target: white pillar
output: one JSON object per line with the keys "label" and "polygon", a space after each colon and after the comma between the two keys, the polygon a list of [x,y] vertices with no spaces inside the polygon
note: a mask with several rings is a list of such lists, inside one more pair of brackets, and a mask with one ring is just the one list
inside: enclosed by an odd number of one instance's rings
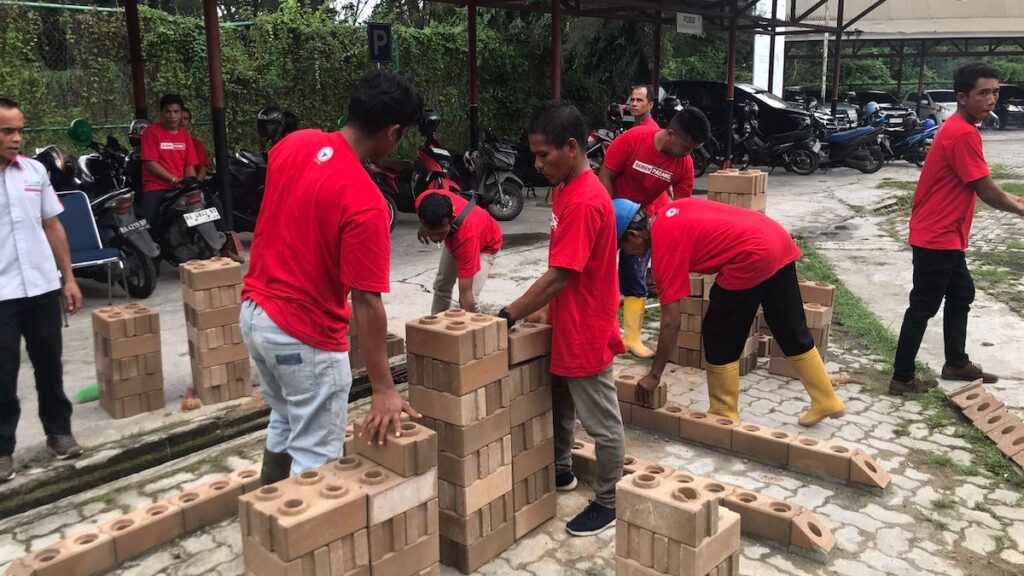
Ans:
{"label": "white pillar", "polygon": [[[770,84],[769,79],[769,59],[772,37],[768,35],[758,34],[754,38],[753,85],[763,88],[768,89]],[[774,73],[775,79],[773,92],[781,97],[783,93],[785,54],[785,36],[777,36],[774,38],[775,44]],[[767,17],[771,14],[772,0],[760,0],[755,9],[757,14]],[[780,19],[785,19],[788,0],[778,0],[775,18]]]}

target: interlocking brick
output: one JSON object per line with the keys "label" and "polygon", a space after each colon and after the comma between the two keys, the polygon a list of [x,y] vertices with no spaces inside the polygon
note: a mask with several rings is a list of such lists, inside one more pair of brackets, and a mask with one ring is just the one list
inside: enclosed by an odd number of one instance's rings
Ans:
{"label": "interlocking brick", "polygon": [[677,335],[676,346],[679,348],[697,351],[702,351],[702,334],[699,332],[684,331],[680,330]]}
{"label": "interlocking brick", "polygon": [[191,327],[187,327],[187,331],[189,340],[194,343],[197,349],[202,350],[210,350],[243,342],[241,335],[240,325],[237,323],[201,330]]}
{"label": "interlocking brick", "polygon": [[804,303],[804,310],[808,328],[814,329],[817,328],[823,328],[829,326],[832,320],[832,307],[828,307],[812,303]]}
{"label": "interlocking brick", "polygon": [[314,551],[362,528],[368,524],[368,495],[352,483],[329,478],[317,471],[307,471],[289,479],[284,496],[270,514],[270,532],[271,548],[282,560],[289,561]]}
{"label": "interlocking brick", "polygon": [[739,490],[735,487],[730,485],[724,484],[710,478],[695,476],[686,472],[668,469],[668,477],[678,485],[691,485],[700,489],[703,493],[707,493],[711,498],[715,498],[720,506],[724,498]]}
{"label": "interlocking brick", "polygon": [[435,498],[439,498],[437,475],[436,469],[431,469],[421,475],[403,478],[383,468],[373,468],[356,477],[356,482],[367,495],[367,525],[376,524]]}
{"label": "interlocking brick", "polygon": [[514,519],[513,494],[509,492],[500,495],[477,510],[465,516],[459,515],[451,511],[440,511],[440,536],[464,545],[474,544]]}
{"label": "interlocking brick", "polygon": [[160,334],[148,334],[111,340],[99,333],[94,333],[94,340],[97,353],[101,358],[115,360],[160,352]]}
{"label": "interlocking brick", "polygon": [[100,394],[99,402],[101,407],[112,417],[116,419],[133,417],[143,413],[159,410],[165,408],[164,391],[162,388],[148,392],[116,399],[110,394]]}
{"label": "interlocking brick", "polygon": [[991,431],[1012,422],[1020,422],[1020,419],[1009,412],[1003,407],[987,414],[980,420],[976,424],[977,428],[983,433],[987,434]]}
{"label": "interlocking brick", "polygon": [[221,364],[225,364],[242,360],[246,360],[250,357],[248,350],[244,343],[235,344],[223,346],[210,350],[203,350],[198,348],[190,338],[188,343],[191,360],[194,364],[201,368],[207,368]]}
{"label": "interlocking brick", "polygon": [[[227,308],[240,305],[242,284],[219,287],[197,290],[182,286],[182,299],[184,304],[198,311],[204,311]],[[237,317],[233,322],[238,322]]]}
{"label": "interlocking brick", "polygon": [[501,468],[512,464],[512,436],[505,436],[500,439],[463,458],[448,452],[439,452],[437,457],[438,463],[438,478],[453,484],[464,487],[469,485],[478,480],[491,475]]}
{"label": "interlocking brick", "polygon": [[444,537],[440,538],[440,554],[442,563],[453,567],[468,575],[495,558],[512,545],[515,539],[514,522],[508,522],[480,540],[470,545],[465,545]]}
{"label": "interlocking brick", "polygon": [[466,395],[492,383],[506,378],[509,374],[506,354],[501,350],[480,359],[470,361],[463,365],[459,365],[409,353],[406,358],[410,384],[439,392],[460,396]]}
{"label": "interlocking brick", "polygon": [[619,411],[622,422],[624,425],[628,425],[632,423],[632,409],[634,405],[622,402],[618,402]]}
{"label": "interlocking brick", "polygon": [[420,423],[438,433],[438,450],[448,452],[460,457],[466,456],[490,444],[510,435],[511,427],[510,417],[512,409],[503,409],[490,416],[465,427],[461,427],[438,420],[424,417]]}
{"label": "interlocking brick", "polygon": [[756,460],[784,467],[788,464],[790,444],[795,438],[793,434],[760,426],[754,424],[741,422],[732,429],[732,451]]}
{"label": "interlocking brick", "polygon": [[949,393],[948,400],[961,409],[964,409],[980,401],[987,393],[984,388],[982,379],[978,379]]}
{"label": "interlocking brick", "polygon": [[538,389],[551,386],[550,359],[547,355],[509,367],[509,379],[511,383],[511,398],[514,400]]}
{"label": "interlocking brick", "polygon": [[791,524],[794,517],[804,510],[802,508],[776,499],[746,491],[738,491],[726,496],[721,504],[741,516],[743,534],[758,536],[787,545],[791,542]]}
{"label": "interlocking brick", "polygon": [[890,474],[862,450],[855,449],[851,455],[850,468],[850,481],[856,483],[877,488],[884,489],[887,487],[891,480]]}
{"label": "interlocking brick", "polygon": [[650,574],[642,571],[635,571],[631,563],[655,573],[689,576],[705,576],[740,549],[740,517],[728,509],[720,509],[721,527],[716,533],[702,542],[699,546],[693,547],[683,544],[672,537],[658,534],[619,518],[616,528],[616,574]]}
{"label": "interlocking brick", "polygon": [[758,357],[764,358],[770,356],[772,347],[772,343],[773,337],[765,335],[760,335],[758,338]]}
{"label": "interlocking brick", "polygon": [[242,492],[247,493],[260,487],[260,465],[251,466],[234,471],[228,476],[233,480],[238,482],[242,487]]}
{"label": "interlocking brick", "polygon": [[459,426],[466,426],[486,418],[511,405],[511,385],[509,379],[505,378],[487,385],[467,394],[459,396],[425,388],[421,386],[409,386],[409,404],[425,416]]}
{"label": "interlocking brick", "polygon": [[596,464],[596,456],[595,447],[593,444],[580,441],[575,441],[571,449],[572,459],[572,468],[574,475],[586,480],[593,477]]}
{"label": "interlocking brick", "polygon": [[186,324],[196,329],[201,330],[238,323],[239,321],[241,308],[240,304],[232,304],[217,308],[202,309],[198,309],[185,302],[183,305]]}
{"label": "interlocking brick", "polygon": [[550,388],[541,388],[522,396],[512,401],[510,409],[510,426],[518,426],[529,420],[537,417],[552,410],[552,397]]}
{"label": "interlocking brick", "polygon": [[988,435],[996,443],[999,450],[1009,457],[1012,457],[1024,450],[1024,425],[1019,420],[1017,423],[1004,426],[997,429]]}
{"label": "interlocking brick", "polygon": [[503,494],[512,491],[513,481],[513,470],[511,466],[506,466],[487,477],[474,482],[468,486],[464,487],[449,483],[443,480],[438,481],[437,488],[441,509],[452,512],[460,516],[466,516],[474,512],[494,499],[494,494]]}
{"label": "interlocking brick", "polygon": [[524,451],[513,458],[512,466],[513,476],[513,482],[519,482],[535,472],[544,468],[554,461],[554,438],[548,438],[532,448]]}
{"label": "interlocking brick", "polygon": [[435,316],[428,316],[411,321],[406,324],[406,346],[409,353],[415,354],[460,365],[485,357],[498,351],[508,348],[508,337],[507,322],[502,319],[481,314],[470,314],[460,309],[452,309]]}
{"label": "interlocking brick", "polygon": [[542,442],[553,437],[554,433],[553,428],[553,413],[549,411],[544,413],[521,424],[512,428],[511,433],[512,454],[516,457],[523,452],[532,448],[538,445]]}
{"label": "interlocking brick", "polygon": [[732,431],[737,422],[726,417],[702,412],[689,412],[680,416],[681,420],[680,433],[681,437],[687,439],[731,451]]}
{"label": "interlocking brick", "polygon": [[630,417],[631,423],[637,426],[658,431],[676,438],[680,437],[681,420],[683,415],[689,410],[672,402],[655,410],[637,405],[630,406]]}
{"label": "interlocking brick", "polygon": [[26,574],[33,574],[37,576],[88,576],[106,573],[117,565],[117,561],[113,536],[94,530],[73,536],[25,557],[22,561],[26,567]]}
{"label": "interlocking brick", "polygon": [[369,526],[368,531],[371,564],[378,562],[389,554],[399,552],[425,538],[433,536],[436,542],[436,537],[439,532],[439,508],[437,499],[433,499],[377,524]]}
{"label": "interlocking brick", "polygon": [[[415,476],[423,473],[437,465],[437,434],[432,430],[409,420],[400,424],[402,436],[394,436],[393,431],[389,431],[387,441],[384,445],[374,442],[355,442],[357,453],[376,462],[403,477]],[[359,436],[362,432],[361,424],[355,424],[354,433]]]}
{"label": "interlocking brick", "polygon": [[616,507],[618,519],[657,534],[669,537],[694,548],[719,531],[719,508],[716,497],[692,485],[681,484],[672,480],[671,476],[661,478],[646,472],[631,475],[620,480],[616,488]]}
{"label": "interlocking brick", "polygon": [[136,376],[123,379],[116,379],[106,375],[98,375],[97,381],[99,386],[100,394],[116,399],[143,394],[157,390],[162,391],[164,387],[163,374],[157,373],[155,374],[140,374]]}
{"label": "interlocking brick", "polygon": [[117,562],[121,563],[180,536],[184,530],[181,512],[179,508],[167,502],[159,502],[132,512],[101,526],[100,531],[113,537]]}
{"label": "interlocking brick", "polygon": [[524,322],[514,325],[508,334],[509,346],[509,365],[522,363],[537,357],[550,355],[551,345],[551,326],[544,324]]}
{"label": "interlocking brick", "polygon": [[173,496],[170,501],[181,509],[183,524],[183,532],[188,533],[220,521],[237,513],[237,498],[243,494],[243,487],[238,481],[228,477],[224,477]]}
{"label": "interlocking brick", "polygon": [[822,282],[808,281],[804,280],[799,282],[799,288],[801,296],[803,302],[817,304],[826,307],[830,307],[834,306],[835,289],[834,285]]}
{"label": "interlocking brick", "polygon": [[690,285],[690,296],[702,297],[703,293],[703,278],[701,274],[695,273],[690,273],[689,277]]}
{"label": "interlocking brick", "polygon": [[[634,404],[639,404],[636,397],[636,392],[639,385],[640,378],[631,374],[616,374],[614,380],[619,402]],[[667,383],[661,380],[652,393],[651,402],[647,407],[654,409],[660,408],[666,404],[667,400]]]}
{"label": "interlocking brick", "polygon": [[369,553],[367,530],[363,528],[299,558],[286,562],[251,537],[243,537],[243,559],[247,573],[256,576],[336,576],[370,576]]}
{"label": "interlocking brick", "polygon": [[999,409],[1004,407],[1004,403],[992,395],[986,392],[979,401],[963,409],[963,415],[973,422],[983,421],[987,415]]}
{"label": "interlocking brick", "polygon": [[789,446],[788,466],[791,470],[830,477],[842,480],[849,480],[850,474],[850,462],[852,450],[842,445],[805,436],[798,436]]}
{"label": "interlocking brick", "polygon": [[818,521],[816,517],[808,510],[804,510],[793,518],[791,526],[791,545],[805,550],[829,552],[833,549],[836,543],[836,539],[830,530]]}
{"label": "interlocking brick", "polygon": [[554,463],[550,462],[544,467],[526,476],[522,479],[514,483],[512,492],[513,496],[514,508],[517,512],[556,491],[555,480],[555,470]]}
{"label": "interlocking brick", "polygon": [[800,374],[785,357],[770,356],[768,370],[770,374],[777,375],[799,380],[800,378]]}
{"label": "interlocking brick", "polygon": [[180,280],[183,285],[193,290],[203,290],[218,287],[237,285],[242,283],[241,265],[228,258],[216,257],[205,260],[194,260],[183,263],[179,267]]}

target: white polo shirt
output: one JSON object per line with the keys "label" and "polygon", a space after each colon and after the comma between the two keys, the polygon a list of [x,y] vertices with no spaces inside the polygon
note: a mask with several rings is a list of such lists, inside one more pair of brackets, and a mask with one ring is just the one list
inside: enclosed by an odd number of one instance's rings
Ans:
{"label": "white polo shirt", "polygon": [[42,227],[42,219],[57,217],[64,209],[50,183],[45,168],[39,162],[24,156],[19,156],[0,173],[0,301],[37,296],[60,288],[60,278],[55,259]]}

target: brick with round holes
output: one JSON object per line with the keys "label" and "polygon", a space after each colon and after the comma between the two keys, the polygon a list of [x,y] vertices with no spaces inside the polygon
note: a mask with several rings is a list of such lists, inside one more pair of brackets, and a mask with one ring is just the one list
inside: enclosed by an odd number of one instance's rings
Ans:
{"label": "brick with round holes", "polygon": [[352,483],[331,479],[318,472],[308,473],[304,472],[289,479],[295,482],[294,487],[271,513],[271,548],[281,560],[289,561],[327,545],[367,526],[366,494]]}
{"label": "brick with round holes", "polygon": [[990,434],[990,438],[997,443],[997,448],[1006,455],[1011,458],[1024,450],[1024,424],[1018,420],[1015,424],[1009,424],[995,430],[995,434]]}
{"label": "brick with round holes", "polygon": [[25,557],[23,561],[27,567],[34,571],[35,576],[89,576],[105,573],[117,565],[117,561],[113,536],[94,530],[73,536]]}
{"label": "brick with round holes", "polygon": [[238,285],[242,284],[242,276],[240,264],[230,259],[222,257],[216,257],[206,260],[192,260],[179,265],[179,275],[183,285],[194,290],[204,290],[218,287]]}
{"label": "brick with round holes", "polygon": [[805,509],[794,517],[791,524],[791,546],[811,551],[828,553],[835,547],[836,541],[835,537],[829,529],[811,512]]}
{"label": "brick with round holes", "polygon": [[509,365],[515,365],[536,358],[550,355],[551,345],[551,326],[544,324],[523,322],[515,325],[508,333]]}
{"label": "brick with round holes", "polygon": [[616,506],[617,518],[654,533],[669,537],[691,547],[699,546],[704,540],[716,534],[719,528],[719,510],[717,497],[689,484],[676,482],[671,475],[660,477],[647,473],[637,473],[620,479],[616,491]]}
{"label": "brick with round holes", "polygon": [[[617,374],[614,380],[618,399],[620,402],[639,405],[636,394],[639,384],[640,377],[632,374]],[[646,405],[641,406],[652,409],[656,409],[664,406],[667,402],[667,382],[661,381],[653,391],[651,395],[651,403]]]}
{"label": "brick with round holes", "polygon": [[460,309],[451,309],[436,315],[427,316],[406,322],[406,347],[409,353],[459,365],[463,365],[507,348],[509,339],[506,321],[494,317],[481,314],[472,314]]}
{"label": "brick with round holes", "polygon": [[673,470],[670,476],[672,481],[680,485],[692,485],[707,493],[712,497],[723,499],[733,493],[741,489],[719,482],[711,478],[696,476],[684,471],[679,471]]}
{"label": "brick with round holes", "polygon": [[[395,437],[393,431],[389,431],[387,442],[383,445],[376,442],[358,441],[354,443],[356,451],[359,455],[370,459],[404,477],[414,476],[423,473],[437,465],[437,434],[432,430],[415,422],[407,421],[400,424],[402,436]],[[353,430],[357,437],[361,432],[361,425],[357,423]]]}
{"label": "brick with round holes", "polygon": [[173,496],[170,501],[182,509],[183,527],[185,533],[200,529],[237,513],[237,500],[243,489],[241,484],[229,477],[224,477]]}
{"label": "brick with round holes", "polygon": [[983,433],[988,434],[993,430],[1000,428],[1011,422],[1017,422],[1021,421],[1004,407],[988,414],[982,419],[975,423],[977,428]]}
{"label": "brick with round holes", "polygon": [[891,481],[891,477],[886,470],[866,453],[859,449],[855,449],[851,455],[850,466],[850,481],[854,483],[881,489],[885,489]]}
{"label": "brick with round holes", "polygon": [[947,399],[962,410],[980,401],[986,392],[982,384],[982,380],[978,379],[949,393]]}
{"label": "brick with round holes", "polygon": [[1004,407],[1003,402],[986,392],[979,401],[963,409],[964,416],[974,422],[983,422],[987,415],[999,409]]}
{"label": "brick with round holes", "polygon": [[132,512],[101,526],[100,531],[113,537],[117,562],[120,563],[144,553],[149,550],[174,539],[181,535],[183,531],[182,515],[178,507],[168,502],[158,502],[144,508]]}
{"label": "brick with round holes", "polygon": [[764,462],[783,467],[788,464],[790,444],[794,438],[793,434],[747,422],[741,422],[732,429],[732,451],[758,461]]}
{"label": "brick with round holes", "polygon": [[669,403],[657,409],[652,409],[637,405],[630,405],[630,419],[632,424],[641,427],[658,431],[669,436],[676,438],[680,437],[681,417],[688,412],[686,408],[673,403]]}
{"label": "brick with round holes", "polygon": [[741,526],[744,534],[762,537],[788,546],[791,542],[791,522],[796,515],[803,511],[802,507],[760,494],[747,491],[738,490],[724,498],[722,505],[741,516]]}
{"label": "brick with round holes", "polygon": [[260,473],[261,467],[258,465],[254,465],[234,471],[228,476],[241,484],[243,493],[247,493],[260,487]]}
{"label": "brick with round holes", "polygon": [[852,449],[842,445],[806,436],[798,436],[789,446],[788,467],[792,470],[845,481],[850,478],[850,462]]}
{"label": "brick with round holes", "polygon": [[571,448],[572,462],[572,471],[576,476],[585,481],[589,480],[593,477],[596,464],[596,456],[595,447],[592,443],[576,440]]}
{"label": "brick with round holes", "polygon": [[732,441],[732,430],[738,422],[729,418],[703,412],[689,412],[681,416],[681,422],[680,431],[681,437],[690,440],[731,451]]}

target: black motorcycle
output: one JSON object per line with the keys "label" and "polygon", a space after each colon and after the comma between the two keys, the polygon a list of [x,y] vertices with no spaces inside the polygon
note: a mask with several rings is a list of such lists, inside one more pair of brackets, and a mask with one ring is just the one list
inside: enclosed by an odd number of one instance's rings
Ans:
{"label": "black motorcycle", "polygon": [[882,141],[885,136],[885,127],[876,123],[871,125],[828,134],[823,124],[814,119],[815,127],[823,142],[821,152],[823,168],[848,167],[869,174],[877,172],[885,164],[885,154]]}
{"label": "black motorcycle", "polygon": [[211,258],[222,253],[227,243],[227,235],[218,229],[216,223],[222,216],[216,207],[209,205],[203,183],[193,178],[186,179],[178,189],[165,194],[159,209],[159,222],[153,224],[153,229],[160,246],[160,255],[163,260],[175,266],[190,260]]}
{"label": "black motorcycle", "polygon": [[761,130],[757,120],[757,104],[749,103],[743,109],[739,139],[740,149],[734,146],[734,155],[739,154],[740,162],[736,163],[741,169],[750,166],[769,166],[771,170],[779,166],[800,175],[811,175],[818,169],[820,159],[819,154],[821,147],[816,138],[810,124],[793,131],[779,134],[767,135]]}
{"label": "black motorcycle", "polygon": [[524,183],[513,173],[518,153],[514,146],[502,140],[492,133],[488,133],[477,151],[467,152],[462,156],[462,165],[457,167],[464,195],[471,195],[477,199],[477,204],[486,209],[498,221],[509,221],[515,219],[521,212],[525,204]]}

